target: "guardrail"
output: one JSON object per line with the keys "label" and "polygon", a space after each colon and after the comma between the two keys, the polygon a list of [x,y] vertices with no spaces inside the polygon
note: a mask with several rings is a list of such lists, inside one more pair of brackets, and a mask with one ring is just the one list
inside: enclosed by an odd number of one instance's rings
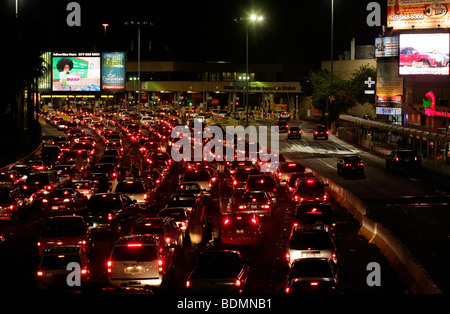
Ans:
{"label": "guardrail", "polygon": [[444,294],[433,281],[427,272],[416,259],[412,254],[394,234],[381,223],[377,222],[366,216],[367,210],[367,205],[363,203],[360,199],[353,194],[335,183],[330,179],[311,169],[307,169],[329,185],[328,190],[329,194],[342,206],[346,208],[360,223],[360,227],[359,234],[366,238],[369,242],[374,244],[379,248],[381,253],[385,256],[396,271],[399,277],[406,285],[411,292],[415,294]]}

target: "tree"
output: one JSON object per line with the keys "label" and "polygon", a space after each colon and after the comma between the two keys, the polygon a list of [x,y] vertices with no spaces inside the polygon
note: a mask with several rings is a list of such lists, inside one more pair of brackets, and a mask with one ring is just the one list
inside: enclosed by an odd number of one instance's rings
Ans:
{"label": "tree", "polygon": [[345,80],[334,74],[333,76],[333,80],[331,80],[331,73],[327,70],[321,70],[310,73],[309,80],[313,88],[312,97],[314,107],[325,115],[328,110],[329,116],[329,122],[336,121],[340,113],[354,106],[356,103],[351,91],[350,81]]}
{"label": "tree", "polygon": [[[368,87],[365,83],[369,77],[375,80],[377,76],[377,72],[376,68],[372,67],[371,68],[369,64],[361,66],[352,73],[351,84],[351,90],[356,101],[361,104],[368,103],[375,105],[375,95],[366,95],[364,91],[368,89]],[[372,85],[372,90],[374,87]]]}
{"label": "tree", "polygon": [[366,103],[375,104],[375,97],[372,95],[365,95],[364,91],[367,89],[365,83],[370,76],[374,80],[377,74],[375,68],[368,65],[364,65],[354,71],[350,80],[345,80],[334,74],[331,81],[331,73],[327,70],[311,71],[309,75],[305,81],[308,82],[307,90],[311,92],[314,107],[322,112],[325,119],[325,114],[329,112],[329,122],[336,121],[341,113],[353,107],[360,102],[362,104]]}

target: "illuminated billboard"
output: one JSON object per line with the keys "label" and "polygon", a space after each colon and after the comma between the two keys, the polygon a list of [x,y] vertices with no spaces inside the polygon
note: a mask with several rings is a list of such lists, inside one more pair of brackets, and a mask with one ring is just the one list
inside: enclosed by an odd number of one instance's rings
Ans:
{"label": "illuminated billboard", "polygon": [[52,83],[52,91],[74,91],[72,92],[100,91],[101,53],[58,53],[54,52],[52,55],[52,74],[53,78]]}
{"label": "illuminated billboard", "polygon": [[125,78],[126,74],[125,61],[125,52],[103,52],[102,55],[102,81],[101,86],[102,90],[125,90]]}
{"label": "illuminated billboard", "polygon": [[444,34],[440,33],[435,33],[431,34],[399,34],[399,75],[449,75],[449,54],[450,38],[448,33]]}
{"label": "illuminated billboard", "polygon": [[396,36],[392,37],[377,37],[375,40],[375,56],[376,58],[383,57],[393,57],[398,56],[398,38],[399,37]]}
{"label": "illuminated billboard", "polygon": [[397,30],[412,29],[416,29],[446,28],[450,27],[450,18],[448,10],[450,4],[450,0],[441,1],[427,0],[388,0],[387,17],[387,26]]}
{"label": "illuminated billboard", "polygon": [[39,92],[47,92],[51,91],[51,52],[43,52],[41,56],[42,62],[41,66],[42,76],[38,78],[38,88]]}

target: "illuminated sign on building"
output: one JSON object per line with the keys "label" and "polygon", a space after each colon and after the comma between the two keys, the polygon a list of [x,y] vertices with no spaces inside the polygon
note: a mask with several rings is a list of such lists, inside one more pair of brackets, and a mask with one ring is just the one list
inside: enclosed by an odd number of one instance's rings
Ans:
{"label": "illuminated sign on building", "polygon": [[423,105],[425,109],[425,115],[430,116],[446,117],[450,117],[450,113],[449,111],[445,111],[437,110],[435,108],[436,101],[434,93],[431,91],[426,94],[424,99],[423,100]]}
{"label": "illuminated sign on building", "polygon": [[376,109],[375,113],[378,115],[401,115],[402,113],[402,108],[398,107],[376,107]]}

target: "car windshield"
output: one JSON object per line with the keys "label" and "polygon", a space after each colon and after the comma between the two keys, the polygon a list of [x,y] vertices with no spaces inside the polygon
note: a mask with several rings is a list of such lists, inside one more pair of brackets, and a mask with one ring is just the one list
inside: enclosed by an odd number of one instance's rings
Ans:
{"label": "car windshield", "polygon": [[332,247],[332,245],[330,237],[327,233],[323,232],[295,232],[292,236],[289,243],[290,248],[294,250],[299,250],[318,249],[316,250],[324,249],[328,249]]}
{"label": "car windshield", "polygon": [[42,237],[69,237],[84,236],[87,230],[86,226],[81,219],[51,219],[47,221],[43,228]]}
{"label": "car windshield", "polygon": [[89,211],[97,211],[110,210],[119,209],[123,206],[122,205],[120,198],[118,195],[113,195],[102,194],[98,195],[94,195],[89,199],[87,207]]}
{"label": "car windshield", "polygon": [[327,260],[319,259],[305,259],[299,260],[294,262],[291,269],[289,277],[291,278],[314,277],[332,277],[334,276],[332,267]]}
{"label": "car windshield", "polygon": [[204,253],[200,255],[198,259],[196,268],[192,274],[191,278],[232,278],[237,276],[242,270],[243,264],[240,258],[236,253],[220,252],[209,252],[206,254]]}
{"label": "car windshield", "polygon": [[68,264],[72,262],[75,262],[79,264],[77,265],[81,265],[81,259],[79,255],[77,254],[66,254],[62,253],[64,254],[58,254],[44,255],[42,261],[41,265],[41,269],[44,270],[61,269],[66,270]]}
{"label": "car windshield", "polygon": [[120,192],[125,194],[130,193],[137,193],[137,194],[141,193],[145,193],[146,191],[145,187],[142,182],[128,181],[124,182],[121,182],[117,185],[115,190],[116,192]]}
{"label": "car windshield", "polygon": [[125,246],[119,245],[121,246],[115,246],[112,253],[112,260],[115,261],[152,261],[157,259],[156,247],[152,245],[133,246],[129,247],[130,246]]}

